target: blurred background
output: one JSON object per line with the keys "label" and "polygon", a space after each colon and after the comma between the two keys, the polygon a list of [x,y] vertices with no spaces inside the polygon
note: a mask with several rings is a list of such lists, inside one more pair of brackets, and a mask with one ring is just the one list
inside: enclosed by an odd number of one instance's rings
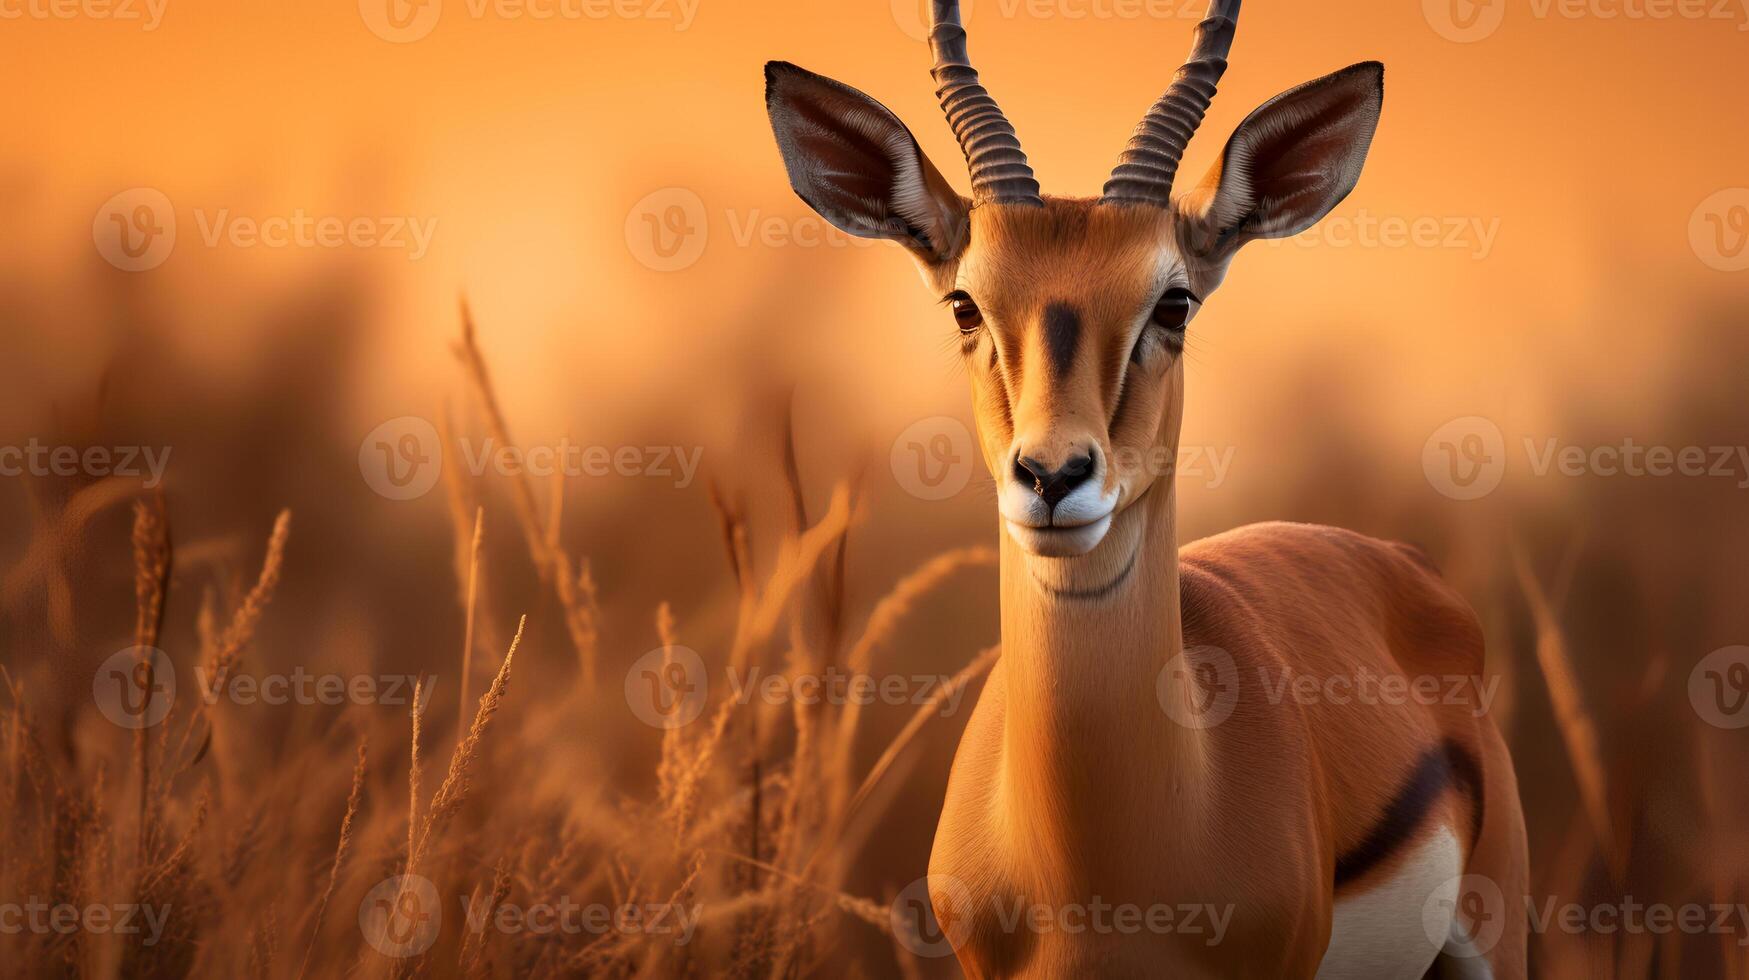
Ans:
{"label": "blurred background", "polygon": [[[640,801],[672,804],[676,746],[620,693],[652,650],[694,648],[713,677],[737,657],[778,670],[859,647],[876,676],[954,675],[997,639],[994,496],[968,441],[972,415],[948,320],[897,247],[846,239],[790,192],[763,113],[761,64],[780,58],[849,82],[890,106],[962,189],[960,157],[932,96],[921,1],[387,0],[270,5],[190,0],[0,6],[7,121],[0,129],[0,416],[0,658],[8,674],[14,792],[22,744],[119,812],[134,736],[106,722],[91,692],[102,663],[137,640],[134,500],[161,516],[175,545],[160,643],[177,667],[178,710],[196,704],[194,662],[257,584],[275,515],[292,512],[277,589],[242,655],[251,671],[433,676],[428,733],[454,739],[465,648],[471,702],[490,684],[520,614],[529,616],[494,741],[435,878],[462,893],[571,833],[586,841],[551,873],[566,894],[635,893],[612,870],[645,842]],[[1249,4],[1221,90],[1182,169],[1200,175],[1243,115],[1280,90],[1365,58],[1387,64],[1386,110],[1359,189],[1300,239],[1250,246],[1200,318],[1190,344],[1180,518],[1186,540],[1262,519],[1317,521],[1422,544],[1481,613],[1529,823],[1535,896],[1587,907],[1748,901],[1743,810],[1749,687],[1748,446],[1749,148],[1739,121],[1749,73],[1749,5],[1518,0]],[[810,780],[807,713],[770,705],[735,714],[715,758],[693,758],[733,829],[649,880],[728,898],[786,889],[787,931],[738,905],[702,952],[579,963],[508,941],[473,951],[488,964],[556,972],[951,972],[951,962],[911,956],[874,914],[922,873],[966,700],[905,737],[915,705],[873,705],[847,729],[853,787],[898,744],[861,819],[831,792],[812,818],[759,811],[762,789],[791,802]],[[214,754],[161,781],[166,839],[194,839],[201,791],[224,833],[249,839],[233,869],[192,860],[204,912],[184,958],[94,944],[36,954],[98,974],[152,962],[166,974],[253,964],[289,977],[309,944],[318,964],[374,963],[353,925],[361,894],[409,859],[405,707],[211,705]],[[1047,193],[1091,196],[1187,49],[1199,0],[975,0],[966,14],[976,63],[1019,131]],[[1541,975],[1745,976],[1749,925],[1730,932],[1546,931],[1534,940]],[[359,739],[370,735],[360,833],[324,932],[319,912]],[[554,473],[493,462],[510,443],[579,461]],[[762,630],[748,615],[775,591],[785,612]],[[465,973],[468,949],[454,926],[438,940]],[[16,829],[53,853],[53,818]],[[721,686],[687,737],[709,740]],[[8,864],[2,890],[24,895],[31,872]],[[147,835],[117,815],[112,847]],[[545,879],[506,872],[512,899]]]}

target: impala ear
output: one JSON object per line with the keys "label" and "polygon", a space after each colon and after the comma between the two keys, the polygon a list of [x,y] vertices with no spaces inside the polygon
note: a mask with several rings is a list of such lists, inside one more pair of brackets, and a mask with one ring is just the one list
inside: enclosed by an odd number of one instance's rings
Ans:
{"label": "impala ear", "polygon": [[845,233],[862,238],[885,238],[900,242],[926,263],[935,264],[956,258],[965,244],[970,204],[957,193],[923,153],[911,133],[890,110],[858,90],[783,62],[770,62],[766,67],[768,115],[794,191],[815,211]]}
{"label": "impala ear", "polygon": [[1229,259],[1239,246],[1251,240],[1292,236],[1306,230],[1331,211],[1356,185],[1379,119],[1383,94],[1383,65],[1377,62],[1364,62],[1294,88],[1267,101],[1239,124],[1218,162],[1199,185],[1178,205],[1190,224],[1189,244],[1197,254],[1217,262]]}

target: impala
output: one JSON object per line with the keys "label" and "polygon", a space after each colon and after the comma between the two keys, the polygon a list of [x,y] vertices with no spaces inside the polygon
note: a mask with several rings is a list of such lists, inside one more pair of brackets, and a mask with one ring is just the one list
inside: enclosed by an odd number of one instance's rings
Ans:
{"label": "impala", "polygon": [[[1239,0],[1214,0],[1185,64],[1135,132],[1098,199],[1044,197],[1011,126],[971,65],[956,1],[935,0],[930,40],[939,99],[969,165],[971,198],[960,196],[891,111],[858,90],[782,62],[766,66],[768,111],[793,190],[845,233],[900,242],[951,312],[973,389],[981,453],[996,482],[1001,520],[1001,655],[956,754],[929,866],[930,902],[970,976],[1356,977],[1525,976],[1525,923],[1526,843],[1511,758],[1480,694],[1484,639],[1475,614],[1419,551],[1335,528],[1277,523],[1249,526],[1178,548],[1173,478],[1145,461],[1176,458],[1186,381],[1182,353],[1188,329],[1247,241],[1296,235],[1330,212],[1355,186],[1382,108],[1382,65],[1360,63],[1273,97],[1242,121],[1209,174],[1186,194],[1172,195],[1180,155],[1210,104],[1234,37]],[[1018,928],[1006,908],[1153,909],[1183,903],[1232,913],[1221,941],[1168,929]],[[1477,681],[1431,698],[1292,697],[1270,678],[1367,678]]]}

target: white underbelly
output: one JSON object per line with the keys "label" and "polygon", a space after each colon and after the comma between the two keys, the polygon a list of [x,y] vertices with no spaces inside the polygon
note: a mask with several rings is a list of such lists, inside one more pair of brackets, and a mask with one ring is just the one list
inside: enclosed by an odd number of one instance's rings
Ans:
{"label": "white underbelly", "polygon": [[1389,880],[1382,880],[1368,891],[1344,896],[1334,907],[1331,939],[1317,975],[1320,980],[1419,980],[1429,968],[1448,938],[1463,869],[1463,856],[1459,842],[1449,828],[1442,827],[1415,846]]}

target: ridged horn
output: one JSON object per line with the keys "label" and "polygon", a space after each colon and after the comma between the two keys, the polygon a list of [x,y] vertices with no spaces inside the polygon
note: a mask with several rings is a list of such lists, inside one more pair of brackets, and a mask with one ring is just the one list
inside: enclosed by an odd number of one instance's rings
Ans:
{"label": "ridged horn", "polygon": [[1241,0],[1211,0],[1208,12],[1196,28],[1192,50],[1161,99],[1153,105],[1136,130],[1103,190],[1104,201],[1169,206],[1174,179],[1184,150],[1205,115],[1228,62]]}
{"label": "ridged horn", "polygon": [[969,62],[966,33],[961,24],[958,0],[933,0],[930,44],[934,62],[931,73],[937,84],[937,96],[968,163],[974,202],[1043,205],[1040,188],[1011,124],[980,81],[977,72]]}

